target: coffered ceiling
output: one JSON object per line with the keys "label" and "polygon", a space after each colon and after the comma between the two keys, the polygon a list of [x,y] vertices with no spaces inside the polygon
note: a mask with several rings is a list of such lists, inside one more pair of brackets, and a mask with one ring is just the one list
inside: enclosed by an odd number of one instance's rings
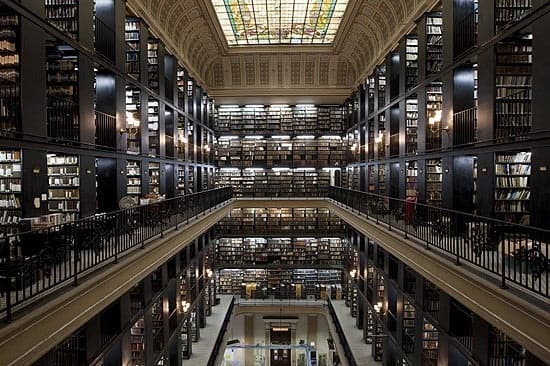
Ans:
{"label": "coffered ceiling", "polygon": [[[128,0],[129,7],[137,14],[141,16],[164,41],[169,50],[175,54],[191,73],[219,103],[341,103],[396,44],[403,35],[414,27],[414,21],[423,13],[433,7],[436,0],[194,0]],[[293,14],[299,12],[305,18],[299,22],[294,19],[289,21],[289,12],[280,8],[293,3],[299,3],[293,5]],[[231,19],[231,6],[238,6],[246,3],[248,13],[241,12],[242,8]],[[273,20],[277,15],[279,22],[275,27]],[[258,16],[252,21],[255,6]],[[226,13],[222,14],[221,4],[225,7]],[[220,19],[215,10],[217,6],[220,11]],[[326,18],[316,20],[320,15]],[[272,21],[266,20],[271,14]],[[260,7],[263,3],[267,10]]]}

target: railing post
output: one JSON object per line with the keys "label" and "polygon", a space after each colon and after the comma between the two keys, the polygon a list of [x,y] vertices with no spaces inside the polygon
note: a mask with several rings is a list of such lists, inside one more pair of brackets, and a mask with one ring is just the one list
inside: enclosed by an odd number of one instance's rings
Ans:
{"label": "railing post", "polygon": [[505,263],[506,255],[506,251],[504,247],[506,242],[506,240],[505,239],[502,243],[501,258],[502,263],[501,266],[501,272],[502,270],[501,279],[501,287],[502,289],[506,289],[508,288],[506,284],[506,267]]}
{"label": "railing post", "polygon": [[[8,250],[6,257],[6,261],[7,273],[6,272],[7,281],[5,290],[6,304],[6,322],[11,322],[12,320],[11,298],[12,276],[11,252],[12,250]],[[11,248],[11,244],[8,242],[8,248],[12,249]],[[9,238],[6,238],[6,242],[9,241]]]}
{"label": "railing post", "polygon": [[78,250],[79,246],[78,239],[73,230],[73,232],[70,233],[73,235],[73,280],[73,286],[77,286],[78,284],[78,264],[77,266],[78,258]]}
{"label": "railing post", "polygon": [[[114,263],[118,263],[118,257],[120,242],[120,224],[119,219],[120,215],[119,214],[115,214],[115,238],[114,259]],[[124,214],[124,211],[120,213],[120,214]]]}

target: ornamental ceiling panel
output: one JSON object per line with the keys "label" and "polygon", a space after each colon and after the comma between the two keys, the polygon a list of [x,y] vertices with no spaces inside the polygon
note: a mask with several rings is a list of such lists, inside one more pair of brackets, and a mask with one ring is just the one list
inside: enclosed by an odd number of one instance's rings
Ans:
{"label": "ornamental ceiling panel", "polygon": [[211,0],[223,33],[229,46],[269,44],[332,44],[349,0]]}
{"label": "ornamental ceiling panel", "polygon": [[333,95],[333,102],[340,102],[353,91],[382,59],[386,54],[394,49],[402,36],[413,29],[418,18],[436,4],[438,0],[127,0],[131,10],[147,22],[155,34],[163,40],[170,52],[174,53],[197,81],[206,88],[209,94],[222,101],[233,95],[244,102],[271,96],[300,96],[313,98],[307,102],[326,101]]}

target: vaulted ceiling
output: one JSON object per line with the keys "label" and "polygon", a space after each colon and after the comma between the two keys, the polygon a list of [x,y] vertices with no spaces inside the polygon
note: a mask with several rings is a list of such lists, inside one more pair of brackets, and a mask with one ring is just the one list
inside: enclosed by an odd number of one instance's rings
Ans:
{"label": "vaulted ceiling", "polygon": [[423,13],[431,8],[438,0],[349,0],[342,20],[333,42],[329,44],[299,45],[295,44],[275,45],[229,46],[219,22],[211,0],[129,0],[128,5],[137,14],[143,18],[164,41],[167,47],[219,103],[341,103],[396,44],[402,36],[413,28],[415,20]]}

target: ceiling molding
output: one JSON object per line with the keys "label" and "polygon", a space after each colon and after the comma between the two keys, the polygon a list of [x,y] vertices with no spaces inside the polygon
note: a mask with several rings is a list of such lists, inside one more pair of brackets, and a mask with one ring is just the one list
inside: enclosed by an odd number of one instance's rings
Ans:
{"label": "ceiling molding", "polygon": [[229,91],[236,96],[270,95],[270,91],[276,90],[276,95],[284,92],[291,96],[301,95],[305,98],[322,89],[329,93],[356,88],[398,43],[403,36],[413,29],[417,20],[423,13],[432,9],[439,1],[435,0],[350,0],[332,45],[269,45],[229,47],[222,30],[211,0],[128,0],[129,7],[146,21],[154,33],[158,35],[197,81],[212,95],[221,93],[225,96]]}

